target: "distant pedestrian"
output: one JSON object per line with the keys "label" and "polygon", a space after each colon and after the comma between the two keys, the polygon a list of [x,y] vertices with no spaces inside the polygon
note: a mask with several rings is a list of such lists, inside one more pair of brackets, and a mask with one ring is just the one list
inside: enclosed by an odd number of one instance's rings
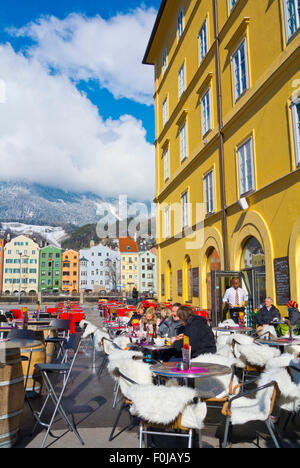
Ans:
{"label": "distant pedestrian", "polygon": [[139,293],[136,287],[134,287],[132,291],[132,297],[135,305],[137,305],[138,301]]}

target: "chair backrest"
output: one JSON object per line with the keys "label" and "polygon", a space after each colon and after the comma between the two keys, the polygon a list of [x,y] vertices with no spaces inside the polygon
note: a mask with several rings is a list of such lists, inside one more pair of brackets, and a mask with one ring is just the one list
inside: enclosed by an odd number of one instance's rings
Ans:
{"label": "chair backrest", "polygon": [[81,337],[80,334],[75,333],[77,334],[72,334],[69,338],[67,344],[66,342],[65,349],[71,350],[69,349],[72,349],[75,353],[77,352],[81,341]]}
{"label": "chair backrest", "polygon": [[63,331],[69,331],[70,329],[70,325],[71,319],[66,320],[58,319],[52,319],[50,323],[50,327],[53,328]]}
{"label": "chair backrest", "polygon": [[8,321],[6,316],[1,314],[0,317],[0,323],[7,323]]}
{"label": "chair backrest", "polygon": [[23,340],[21,339],[31,340],[35,340],[35,332],[32,330],[22,330],[14,329],[9,332],[8,337],[10,339],[18,339]]}

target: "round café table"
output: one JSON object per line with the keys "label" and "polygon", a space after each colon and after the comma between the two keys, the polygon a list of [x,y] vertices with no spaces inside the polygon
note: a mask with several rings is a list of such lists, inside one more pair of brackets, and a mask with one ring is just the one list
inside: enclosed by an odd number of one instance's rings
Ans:
{"label": "round caf\u00e9 table", "polygon": [[[169,363],[158,364],[151,366],[151,370],[154,375],[158,377],[164,377],[169,379],[173,378],[178,379],[178,378],[183,379],[186,385],[194,388],[196,379],[207,379],[212,378],[217,376],[228,375],[232,373],[232,368],[225,366],[216,364],[201,362],[191,362],[191,370],[178,370],[176,367],[177,362],[167,362]],[[197,387],[198,394],[201,396],[201,381]],[[207,387],[205,390],[205,397],[207,394]]]}
{"label": "round caf\u00e9 table", "polygon": [[273,347],[277,347],[280,349],[281,353],[285,353],[285,348],[297,345],[300,346],[300,339],[295,339],[291,340],[287,338],[277,338],[267,339],[261,338],[254,341],[258,344],[265,345]]}
{"label": "round caf\u00e9 table", "polygon": [[214,327],[213,330],[215,332],[216,336],[217,339],[217,333],[226,333],[226,332],[230,334],[240,333],[244,334],[249,333],[253,331],[253,328],[249,327]]}
{"label": "round caf\u00e9 table", "polygon": [[3,349],[13,349],[17,348],[24,349],[33,348],[41,345],[43,343],[42,342],[38,340],[18,339],[2,339],[4,340],[0,340],[0,350]]}

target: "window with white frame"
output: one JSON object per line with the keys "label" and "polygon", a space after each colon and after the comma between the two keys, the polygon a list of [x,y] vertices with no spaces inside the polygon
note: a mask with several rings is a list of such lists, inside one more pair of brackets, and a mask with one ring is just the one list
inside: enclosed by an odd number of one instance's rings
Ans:
{"label": "window with white frame", "polygon": [[300,0],[283,0],[284,4],[284,9],[286,28],[286,37],[288,41],[299,29],[300,27]]}
{"label": "window with white frame", "polygon": [[234,89],[235,101],[249,88],[249,75],[247,53],[247,41],[245,38],[244,40],[237,50],[233,55],[232,59],[233,73]]}
{"label": "window with white frame", "polygon": [[297,166],[300,165],[300,96],[297,100],[292,103],[292,110],[293,122],[294,134],[295,150],[296,162]]}
{"label": "window with white frame", "polygon": [[234,7],[238,1],[239,0],[229,0],[229,1],[230,13]]}
{"label": "window with white frame", "polygon": [[202,135],[205,136],[208,131],[212,129],[212,120],[211,99],[211,89],[209,89],[202,99],[201,102],[202,122]]}
{"label": "window with white frame", "polygon": [[182,226],[183,228],[189,226],[189,206],[188,195],[188,191],[187,191],[182,195],[181,199],[182,207]]}
{"label": "window with white frame", "polygon": [[238,165],[239,179],[240,197],[250,191],[255,189],[255,183],[254,162],[253,145],[253,141],[252,137],[238,148]]}
{"label": "window with white frame", "polygon": [[205,207],[205,214],[207,215],[214,212],[215,210],[215,199],[214,178],[214,169],[204,176],[204,187]]}
{"label": "window with white frame", "polygon": [[179,89],[179,99],[180,99],[185,90],[185,79],[186,81],[185,74],[185,62],[180,69],[178,77]]}
{"label": "window with white frame", "polygon": [[169,152],[169,148],[167,148],[164,153],[164,157],[163,155],[164,161],[164,176],[166,182],[169,178],[170,174],[170,169]]}
{"label": "window with white frame", "polygon": [[167,49],[166,46],[163,52],[162,61],[162,66],[163,72],[164,74],[167,68]]}
{"label": "window with white frame", "polygon": [[168,98],[167,96],[163,103],[163,125],[165,126],[168,121],[169,116],[168,103]]}
{"label": "window with white frame", "polygon": [[208,51],[208,20],[206,19],[199,33],[199,46],[200,62],[201,64]]}
{"label": "window with white frame", "polygon": [[177,18],[177,29],[178,41],[182,35],[184,29],[183,14],[183,9],[182,7]]}
{"label": "window with white frame", "polygon": [[181,128],[180,131],[180,157],[182,163],[187,157],[187,123],[185,122]]}
{"label": "window with white frame", "polygon": [[165,236],[166,238],[170,238],[170,207],[167,207],[165,210]]}

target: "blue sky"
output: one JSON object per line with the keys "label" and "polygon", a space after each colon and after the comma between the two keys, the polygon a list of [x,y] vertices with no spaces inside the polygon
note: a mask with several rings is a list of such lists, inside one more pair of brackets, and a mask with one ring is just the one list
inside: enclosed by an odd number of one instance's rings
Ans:
{"label": "blue sky", "polygon": [[155,188],[155,173],[153,83],[154,69],[141,64],[161,0],[140,1],[136,0],[112,0],[108,1],[92,0],[2,0],[0,12],[0,164],[2,168],[0,180],[22,180],[76,192],[93,192],[105,197],[114,197],[121,193],[137,200],[146,201],[153,199]]}
{"label": "blue sky", "polygon": [[[160,0],[154,0],[143,2],[136,0],[111,0],[107,1],[95,0],[2,0],[1,4],[0,25],[0,42],[10,42],[16,50],[22,49],[32,42],[27,38],[14,38],[5,31],[9,27],[14,27],[19,28],[43,15],[53,15],[62,19],[71,13],[80,13],[90,17],[100,15],[104,18],[109,18],[113,16],[118,12],[126,13],[128,11],[144,5],[148,7],[153,6],[157,11],[160,5]],[[88,83],[79,83],[78,88],[86,92],[90,100],[99,107],[102,117],[106,119],[110,117],[117,119],[125,113],[131,114],[142,120],[144,126],[147,131],[147,141],[153,143],[155,138],[154,129],[154,110],[153,106],[146,106],[125,98],[115,99],[109,91],[100,87],[96,82],[92,81]],[[148,73],[152,73],[150,67]]]}

